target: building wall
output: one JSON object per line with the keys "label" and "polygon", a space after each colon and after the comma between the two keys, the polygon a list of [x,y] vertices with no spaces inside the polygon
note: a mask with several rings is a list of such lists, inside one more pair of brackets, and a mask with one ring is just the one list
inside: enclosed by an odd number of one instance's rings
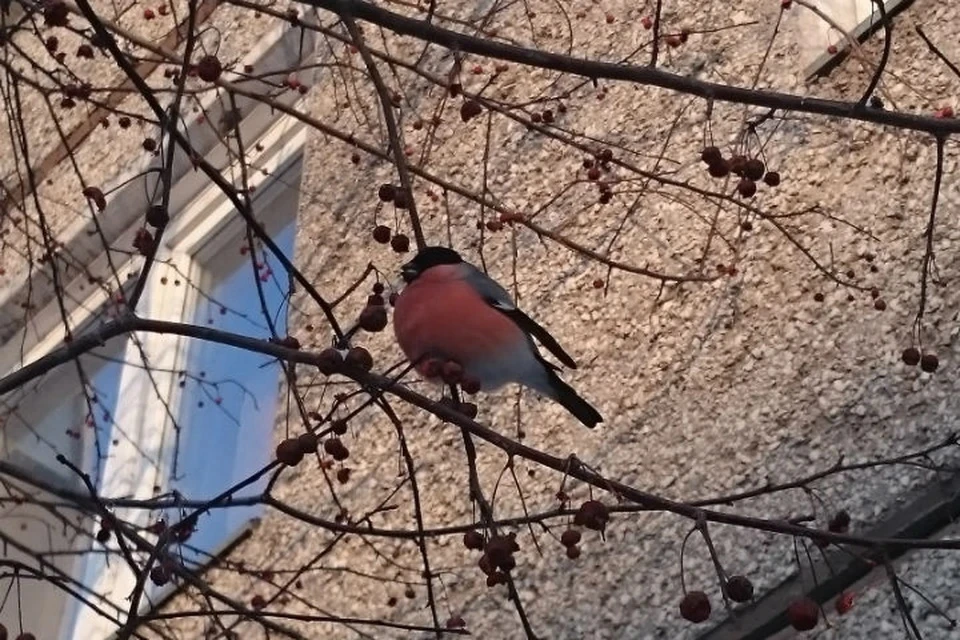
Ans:
{"label": "building wall", "polygon": [[[766,211],[785,213],[816,205],[826,214],[785,219],[792,237],[822,264],[853,270],[858,285],[879,288],[887,310],[876,311],[870,293],[835,287],[771,221],[753,219],[748,232],[729,203],[721,211],[680,191],[653,185],[626,221],[616,260],[683,273],[696,265],[715,215],[720,236],[711,245],[706,264],[736,264],[737,274],[704,284],[670,285],[615,271],[606,292],[591,286],[606,270],[524,228],[485,235],[483,254],[492,275],[515,286],[520,304],[566,345],[582,367],[566,378],[608,418],[602,427],[588,433],[554,405],[508,391],[479,399],[481,418],[501,432],[515,434],[515,410],[521,406],[526,443],[560,456],[572,453],[612,478],[676,499],[691,500],[727,494],[824,469],[842,455],[852,462],[913,451],[957,429],[957,378],[953,374],[958,298],[949,285],[931,288],[924,344],[939,354],[942,369],[932,377],[901,365],[898,354],[910,343],[936,151],[929,137],[868,125],[790,114],[764,149],[767,163],[783,173],[783,185],[756,198]],[[557,541],[538,531],[539,556],[528,532],[521,534],[516,581],[534,628],[549,638],[693,638],[704,631],[678,618],[680,544],[691,523],[664,514],[616,515],[604,540],[586,534],[581,559],[569,561]],[[274,571],[268,576],[214,570],[209,579],[241,600],[272,595],[293,570],[310,564],[282,610],[306,613],[305,602],[332,613],[430,624],[418,555],[414,542],[348,539],[325,551],[336,535],[268,511],[255,535],[228,558],[227,567]],[[661,52],[665,68],[707,80],[742,83],[825,97],[857,99],[869,81],[869,66],[852,59],[813,86],[804,86],[802,61],[816,38],[798,5],[786,12],[764,68],[758,74],[779,10],[776,2],[706,0],[667,3],[666,24],[693,29],[687,45]],[[388,167],[365,158],[354,168],[348,146],[316,133],[307,147],[296,263],[325,296],[336,297],[370,261],[391,275],[403,259],[370,240],[380,183],[392,179]],[[658,89],[601,82],[608,90],[601,101],[593,90],[580,92],[557,125],[638,152],[614,154],[647,169],[657,165],[673,179],[717,189],[699,161],[706,126],[704,102]],[[882,95],[889,106],[928,114],[957,95],[960,81],[926,52],[911,26],[917,21],[953,61],[960,58],[952,27],[960,18],[957,7],[932,0],[919,0],[898,20]],[[579,175],[582,158],[502,117],[492,123],[488,165],[490,185],[507,206],[530,214]],[[399,407],[414,458],[426,527],[472,522],[464,454],[457,429]],[[816,502],[799,490],[757,499],[741,507],[744,513],[778,518],[847,508],[860,530],[895,506],[901,493],[930,479],[929,473],[899,467],[852,475],[820,485]],[[471,554],[455,535],[429,541],[442,618],[462,614],[474,636],[488,638],[523,637],[502,587],[488,590]],[[386,499],[402,469],[394,430],[383,417],[369,410],[350,424],[351,481],[333,487],[349,514],[368,513]],[[794,571],[791,540],[716,526],[710,530],[727,570],[749,575],[760,592],[774,586]],[[462,124],[455,99],[448,104],[428,162],[429,170],[476,191],[482,186],[484,119]],[[596,250],[605,247],[632,197],[622,194],[604,208],[595,204],[595,190],[580,189],[547,208],[536,220]],[[574,54],[618,59],[650,37],[639,20],[649,9],[614,1],[602,7],[617,19],[608,25],[595,5],[580,6],[589,16],[575,21]],[[447,237],[472,260],[477,258],[479,206],[455,195],[433,203],[422,186],[416,189],[428,239],[439,242]],[[327,72],[309,94],[308,113],[346,131],[366,133],[365,118],[378,123],[373,98],[362,88],[345,100],[343,78]],[[311,460],[283,474],[274,491],[279,500],[331,520],[338,512],[323,472]],[[512,66],[485,95],[515,101],[573,88],[576,81]],[[855,617],[836,620],[835,637],[880,637],[900,621],[885,596],[867,596]],[[954,179],[944,180],[936,237],[938,275],[947,284],[955,274],[957,231],[949,222],[960,196]],[[515,467],[528,510],[554,508],[559,477],[518,460]],[[426,145],[424,134],[412,130],[413,110],[427,118],[440,94],[402,72],[408,104],[403,110],[405,139],[418,154]],[[714,574],[703,545],[694,542],[685,559],[687,585],[710,593],[716,622],[724,616]],[[311,349],[330,344],[319,311],[302,293],[295,299],[297,335]],[[729,149],[742,127],[744,108],[716,102],[710,123],[714,141]],[[241,50],[257,37],[258,24],[224,7],[225,42]],[[377,526],[415,527],[408,486],[389,500],[397,509],[374,517]],[[479,470],[488,496],[503,471],[504,456],[481,444]],[[389,332],[361,339],[383,367],[400,359]],[[285,622],[311,638],[355,637],[344,625]],[[497,489],[497,514],[518,514],[521,507],[509,473]],[[301,375],[308,407],[328,407],[329,396],[311,371]],[[516,8],[506,11],[499,33],[531,40]],[[960,603],[935,580],[926,594],[955,616]],[[564,46],[564,22],[557,17],[537,36],[549,46]],[[277,439],[302,429],[293,414],[280,417]],[[929,638],[949,637],[933,616],[919,620]],[[862,47],[868,60],[878,60],[883,42],[875,36]],[[956,173],[956,145],[947,145],[946,175]],[[697,29],[753,22],[750,26],[699,35]],[[432,57],[424,67],[441,76],[450,64]],[[488,78],[466,75],[463,86],[474,91]],[[398,56],[417,50],[410,41],[393,43]],[[399,632],[367,629],[371,637],[406,637]],[[360,294],[347,303],[346,319],[359,310]],[[203,623],[188,621],[183,637],[192,637]],[[584,487],[567,488],[576,501],[588,496]]]}

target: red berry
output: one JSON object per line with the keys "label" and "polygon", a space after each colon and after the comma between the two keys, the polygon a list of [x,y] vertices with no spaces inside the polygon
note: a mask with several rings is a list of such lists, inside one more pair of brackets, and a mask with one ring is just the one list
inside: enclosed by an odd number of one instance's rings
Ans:
{"label": "red berry", "polygon": [[701,591],[691,591],[685,595],[680,604],[680,612],[682,617],[690,622],[697,623],[703,622],[709,618],[711,611],[711,606],[707,595]]}
{"label": "red berry", "polygon": [[466,622],[462,617],[458,616],[453,616],[446,621],[445,626],[448,629],[457,629],[466,627]]}
{"label": "red berry", "polygon": [[855,594],[850,591],[842,591],[835,601],[835,608],[838,615],[843,615],[851,610],[853,607],[855,599]]}
{"label": "red berry", "polygon": [[838,49],[836,45],[832,44],[828,46],[827,50],[828,54],[833,55],[837,53]]}
{"label": "red berry", "polygon": [[574,544],[575,545],[570,545],[566,547],[566,555],[569,559],[574,560],[580,557],[581,552],[578,546]]}
{"label": "red berry", "polygon": [[648,30],[652,28],[653,24],[653,20],[649,16],[645,16],[641,19],[641,23],[644,29]]}
{"label": "red berry", "polygon": [[155,18],[155,12],[151,9],[146,7],[143,11],[143,15],[144,19],[149,20],[151,20]]}
{"label": "red berry", "polygon": [[251,608],[258,610],[262,609],[267,605],[266,601],[263,596],[258,594],[251,598]]}
{"label": "red berry", "polygon": [[592,181],[595,181],[599,179],[601,175],[600,169],[594,166],[590,168],[587,172],[587,178]]}
{"label": "red berry", "polygon": [[807,631],[812,629],[817,625],[820,612],[819,607],[816,602],[806,596],[793,602],[787,607],[787,618],[791,626],[798,631]]}
{"label": "red berry", "polygon": [[602,289],[604,286],[604,280],[601,278],[597,278],[593,280],[592,286],[596,289]]}

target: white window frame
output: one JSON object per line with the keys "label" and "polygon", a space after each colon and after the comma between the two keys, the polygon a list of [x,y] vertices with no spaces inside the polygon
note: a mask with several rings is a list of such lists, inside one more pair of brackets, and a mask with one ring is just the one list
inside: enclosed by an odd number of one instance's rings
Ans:
{"label": "white window frame", "polygon": [[[795,7],[800,15],[799,25],[805,63],[804,77],[809,80],[829,72],[850,53],[851,45],[847,37],[858,43],[862,43],[875,31],[882,28],[880,24],[880,14],[874,0],[811,0],[820,11],[828,17],[829,21],[802,6]],[[914,0],[885,0],[884,9],[887,16],[891,17],[911,4]],[[838,49],[833,54],[828,50],[832,44]]]}
{"label": "white window frame", "polygon": [[[109,453],[104,478],[117,478],[120,472],[126,471],[130,481],[109,482],[101,489],[105,495],[128,495],[142,499],[152,498],[154,485],[167,489],[167,481],[173,468],[176,442],[173,420],[168,415],[182,416],[179,401],[164,407],[162,399],[180,398],[177,373],[189,359],[190,338],[177,338],[172,349],[170,337],[151,333],[138,333],[137,337],[153,368],[153,381],[140,369],[130,368],[121,383],[121,396],[137,398],[141,401],[116,411],[118,423],[138,425],[138,448],[152,454],[162,462],[152,479],[143,478],[142,455],[128,440],[121,440]],[[236,213],[232,203],[215,185],[210,185],[182,214],[172,221],[166,232],[139,309],[144,317],[179,317],[191,323],[198,298],[186,282],[173,287],[174,280],[184,278],[192,279],[202,267],[194,256],[212,236],[229,224]],[[258,196],[253,203],[270,198],[274,189],[287,187],[276,180],[277,174],[301,156],[306,138],[306,128],[300,122],[285,116],[258,141],[265,150],[249,160],[270,173],[265,178],[259,170],[249,172],[250,184],[257,186]],[[98,593],[110,594],[111,601],[121,601],[135,586],[135,578],[125,566],[113,563],[97,582],[95,588]],[[75,637],[108,637],[115,629],[92,611],[82,610]],[[171,584],[152,592],[142,603],[144,612],[175,588]],[[228,535],[217,548],[207,550],[213,554],[230,545],[245,529],[239,528]],[[144,516],[143,510],[121,514],[125,519],[135,521]],[[225,472],[234,473],[235,460]],[[162,390],[159,395],[153,391],[153,383]],[[274,424],[270,421],[268,435],[272,435]],[[160,278],[166,278],[167,285],[159,284]],[[140,358],[135,352],[127,357]],[[250,525],[256,524],[251,515]]]}
{"label": "white window frame", "polygon": [[[123,425],[129,437],[109,444],[100,490],[103,495],[147,499],[153,497],[155,485],[166,491],[174,450],[173,416],[178,416],[178,406],[164,407],[162,399],[179,398],[177,370],[187,359],[190,339],[179,338],[174,349],[157,334],[143,333],[136,336],[153,369],[152,379],[139,367],[125,367],[121,374],[119,398],[137,398],[136,402],[121,402],[114,410],[114,421]],[[238,215],[229,199],[199,172],[185,171],[171,189],[171,212],[175,214],[166,229],[137,311],[144,317],[176,317],[190,323],[196,302],[186,282],[199,268],[194,256],[208,240]],[[255,187],[254,203],[270,199],[290,182],[300,183],[300,176],[284,172],[293,164],[300,173],[308,127],[294,117],[280,114],[265,104],[256,104],[240,125],[247,151],[248,184]],[[9,373],[46,355],[63,344],[66,333],[56,300],[46,305],[0,347],[0,372]],[[312,33],[282,25],[242,61],[259,67],[265,58],[271,58],[266,68],[290,69],[312,55],[316,41]],[[97,603],[122,618],[126,612],[126,598],[137,580],[123,562],[113,562],[91,573],[88,562],[74,577],[104,597]],[[114,634],[117,627],[72,598],[58,636],[62,638],[106,638]],[[91,292],[68,310],[69,326],[77,328],[91,321],[110,302],[111,293],[95,286]],[[145,210],[139,203],[149,186],[142,178],[111,195],[107,204],[122,210]],[[220,169],[222,174],[239,185],[240,163],[231,161],[222,144],[215,144],[204,159]],[[170,584],[140,601],[143,614],[175,588]],[[87,268],[93,275],[110,275],[105,252],[91,261]],[[144,510],[117,510],[118,517],[146,526],[148,514]],[[113,255],[117,273],[139,272],[144,258],[135,256],[120,265]],[[130,246],[143,221],[139,219],[117,238],[115,246]],[[128,339],[122,355],[127,361],[138,362],[141,354],[135,343]],[[16,290],[11,287],[0,293],[0,306],[15,304]],[[245,532],[243,528],[236,530],[216,549],[207,550],[215,555]],[[74,237],[84,232],[85,224],[76,224],[67,234]],[[148,463],[141,451],[161,463],[156,467]],[[287,98],[282,101],[294,105],[300,98]],[[172,284],[175,279],[185,279],[179,288]],[[307,73],[303,79],[310,83],[313,74]],[[213,95],[206,102],[211,105],[218,97]],[[274,424],[266,425],[271,438]],[[168,284],[159,284],[165,276]],[[143,172],[139,166],[132,173]]]}

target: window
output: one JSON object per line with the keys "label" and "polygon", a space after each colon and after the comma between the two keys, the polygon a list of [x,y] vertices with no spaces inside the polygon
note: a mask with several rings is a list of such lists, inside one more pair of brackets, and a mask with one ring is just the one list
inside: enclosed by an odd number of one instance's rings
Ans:
{"label": "window", "polygon": [[[60,453],[90,476],[102,495],[144,499],[172,491],[190,500],[207,500],[263,466],[270,459],[281,365],[266,357],[225,346],[170,335],[139,334],[132,339],[122,336],[0,399],[0,459],[47,486],[86,490],[77,475],[56,460]],[[220,189],[210,185],[173,216],[137,311],[141,316],[197,324],[260,338],[270,338],[270,323],[278,334],[285,336],[289,283],[276,258],[259,246],[248,247],[247,226]],[[60,572],[84,584],[71,586],[115,618],[124,619],[135,577],[124,562],[97,552],[103,544],[91,540],[98,522],[66,509],[48,507],[58,499],[4,477],[0,478],[0,557],[52,574]],[[284,255],[293,258],[305,126],[282,117],[249,142],[261,150],[247,160],[255,167],[253,211]],[[15,630],[22,613],[26,630],[47,638],[106,638],[118,625],[25,570],[17,580],[8,571],[0,575],[0,591],[12,585],[13,598],[0,611],[0,622]],[[214,510],[200,519],[195,532],[182,548],[182,561],[189,566],[202,565],[246,530],[260,510],[251,507]],[[37,313],[46,319],[29,323],[0,350],[0,360],[10,369],[34,360],[64,343],[57,301]],[[99,289],[74,305],[70,322],[78,335],[109,318],[116,296]],[[161,514],[118,509],[117,516],[145,526]],[[173,587],[148,589],[142,605],[146,610]],[[122,274],[138,268],[141,257],[117,268]],[[32,504],[20,504],[12,499],[29,492]],[[246,488],[244,496],[261,491],[263,484]],[[235,178],[236,166],[223,169],[226,176]]]}
{"label": "window", "polygon": [[[874,0],[811,0],[812,9],[797,5],[801,45],[806,66],[805,75],[808,79],[827,74],[847,57],[851,47],[847,36],[860,44],[877,31],[884,29],[880,20],[881,14]],[[911,4],[913,0],[884,0],[884,10],[888,18],[892,18]]]}
{"label": "window", "polygon": [[[196,500],[210,499],[268,462],[272,454],[272,438],[280,364],[265,356],[210,342],[193,341],[188,344],[185,367],[181,370],[178,416],[179,426],[168,487]],[[288,283],[281,268],[270,255],[258,247],[252,259],[247,246],[246,228],[235,213],[229,225],[212,236],[195,255],[195,281],[199,287],[193,292],[192,322],[235,333],[262,338],[271,336],[270,324],[278,335],[286,335]],[[214,510],[201,519],[184,552],[184,559],[204,564],[206,553],[213,552],[238,533],[259,511],[252,507]],[[286,256],[293,258],[297,190],[280,179],[283,191],[274,197],[255,200],[255,210],[272,212],[265,228]],[[236,496],[257,495],[263,488],[263,482],[247,488]],[[299,161],[286,175],[299,175]],[[189,548],[200,548],[200,554],[190,553]]]}
{"label": "window", "polygon": [[[118,339],[51,373],[44,379],[5,398],[0,413],[4,422],[0,437],[3,460],[49,486],[86,490],[77,474],[55,460],[60,453],[78,468],[90,474],[93,483],[99,483],[112,439],[122,437],[121,430],[114,425],[114,410],[118,403],[123,339]],[[80,576],[83,560],[76,552],[87,550],[94,522],[67,510],[52,510],[43,505],[56,501],[56,497],[27,483],[4,481],[1,487],[0,532],[5,560],[22,563],[25,567],[18,577],[6,568],[0,578],[0,593],[11,593],[0,613],[0,621],[9,629],[18,631],[20,616],[31,625],[28,629],[39,637],[58,638],[68,633],[67,613],[70,603],[62,593],[49,597],[56,589],[34,572]]]}

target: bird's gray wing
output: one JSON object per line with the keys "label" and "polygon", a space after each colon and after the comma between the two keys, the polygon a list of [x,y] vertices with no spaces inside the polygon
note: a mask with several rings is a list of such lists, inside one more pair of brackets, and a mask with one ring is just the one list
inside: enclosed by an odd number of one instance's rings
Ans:
{"label": "bird's gray wing", "polygon": [[474,266],[464,263],[465,279],[491,306],[511,319],[522,331],[535,338],[564,365],[572,369],[577,369],[576,362],[560,345],[546,329],[518,308],[509,294],[505,289]]}

